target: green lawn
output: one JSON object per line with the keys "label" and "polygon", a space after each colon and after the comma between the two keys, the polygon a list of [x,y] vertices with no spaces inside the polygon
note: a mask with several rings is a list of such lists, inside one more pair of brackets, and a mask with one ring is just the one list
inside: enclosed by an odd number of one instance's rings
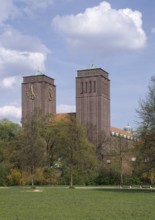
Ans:
{"label": "green lawn", "polygon": [[155,192],[148,191],[116,190],[88,189],[76,189],[60,188],[58,187],[54,188],[46,187],[40,188],[43,192],[32,192],[29,188],[15,187],[8,188],[0,188],[0,220],[155,220]]}

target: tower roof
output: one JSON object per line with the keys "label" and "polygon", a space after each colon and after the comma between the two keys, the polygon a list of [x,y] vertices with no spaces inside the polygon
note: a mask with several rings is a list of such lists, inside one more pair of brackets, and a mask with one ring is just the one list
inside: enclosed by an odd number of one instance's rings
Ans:
{"label": "tower roof", "polygon": [[128,122],[127,126],[125,126],[124,130],[129,132],[130,133],[134,132],[133,131],[132,128],[129,124]]}
{"label": "tower roof", "polygon": [[37,76],[38,75],[45,75],[39,70],[38,70],[33,74]]}
{"label": "tower roof", "polygon": [[102,76],[107,79],[109,80],[108,75],[110,74],[101,68],[97,68],[93,66],[94,67],[88,68],[90,69],[79,70],[77,71],[77,75],[79,76],[76,76],[80,78],[83,77],[90,77],[94,76],[92,77],[97,76]]}

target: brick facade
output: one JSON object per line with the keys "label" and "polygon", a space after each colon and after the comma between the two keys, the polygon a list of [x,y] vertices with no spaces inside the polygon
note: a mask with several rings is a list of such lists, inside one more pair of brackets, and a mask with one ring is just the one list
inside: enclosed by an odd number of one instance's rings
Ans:
{"label": "brick facade", "polygon": [[46,115],[47,114],[55,114],[56,112],[56,87],[54,84],[54,79],[51,78],[45,75],[36,75],[32,76],[29,76],[23,77],[22,90],[22,122],[24,118],[29,117],[33,114],[34,110],[40,110],[42,114]]}
{"label": "brick facade", "polygon": [[96,69],[91,69],[81,70],[77,71],[76,86],[76,112],[77,118],[79,122],[84,124],[87,128],[91,126],[95,129],[94,131],[97,135],[104,131],[106,132],[106,134],[110,135],[110,81],[108,77],[108,73],[102,69],[100,68],[94,68]]}
{"label": "brick facade", "polygon": [[[102,131],[106,132],[106,134],[110,135],[110,81],[108,77],[108,73],[100,68],[95,68],[91,69],[81,70],[77,71],[76,84],[76,116],[80,123],[84,124],[87,128],[92,126],[93,130],[93,133],[98,136]],[[51,78],[45,75],[36,75],[30,76],[23,77],[22,90],[22,119],[28,116],[31,116],[35,109],[41,110],[42,114],[56,114],[56,87],[54,84],[54,79]]]}

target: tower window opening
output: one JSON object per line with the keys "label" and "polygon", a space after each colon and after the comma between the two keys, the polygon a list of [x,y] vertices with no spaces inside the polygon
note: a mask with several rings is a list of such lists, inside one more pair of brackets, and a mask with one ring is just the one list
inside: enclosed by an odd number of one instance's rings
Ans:
{"label": "tower window opening", "polygon": [[85,93],[87,93],[87,82],[85,82]]}
{"label": "tower window opening", "polygon": [[90,86],[89,92],[91,93],[92,91],[92,81],[89,82]]}
{"label": "tower window opening", "polygon": [[84,92],[84,87],[83,89],[84,86],[82,81],[81,83],[81,94],[85,93]]}
{"label": "tower window opening", "polygon": [[93,82],[94,86],[94,90],[93,88],[95,94],[96,90],[96,81]]}

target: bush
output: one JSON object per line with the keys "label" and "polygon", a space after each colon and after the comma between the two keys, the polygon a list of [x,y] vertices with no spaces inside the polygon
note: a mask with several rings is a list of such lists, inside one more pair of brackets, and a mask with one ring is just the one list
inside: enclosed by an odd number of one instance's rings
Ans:
{"label": "bush", "polygon": [[1,163],[0,170],[0,186],[6,186],[7,185],[7,181],[8,169],[2,164]]}
{"label": "bush", "polygon": [[141,183],[141,179],[137,176],[133,175],[135,176],[124,176],[123,181],[124,179],[124,185],[140,185]]}
{"label": "bush", "polygon": [[155,185],[155,171],[153,170],[149,172],[148,172],[143,175],[143,178],[149,183],[153,185],[154,183]]}
{"label": "bush", "polygon": [[53,168],[48,168],[44,169],[43,173],[44,181],[45,184],[54,185],[58,185],[60,176],[61,176],[61,170],[57,169],[52,167]]}
{"label": "bush", "polygon": [[99,172],[99,174],[95,180],[95,183],[98,185],[109,185],[120,184],[120,177],[119,173],[118,173],[115,171],[109,170],[102,168]]}
{"label": "bush", "polygon": [[20,185],[21,184],[20,180],[21,182],[22,175],[20,171],[21,170],[16,169],[12,169],[11,168],[10,173],[7,177],[8,185],[14,186],[15,185]]}
{"label": "bush", "polygon": [[36,169],[34,177],[34,184],[37,185],[45,185],[46,183],[46,181],[44,175],[44,169],[43,168],[39,168],[37,169]]}

